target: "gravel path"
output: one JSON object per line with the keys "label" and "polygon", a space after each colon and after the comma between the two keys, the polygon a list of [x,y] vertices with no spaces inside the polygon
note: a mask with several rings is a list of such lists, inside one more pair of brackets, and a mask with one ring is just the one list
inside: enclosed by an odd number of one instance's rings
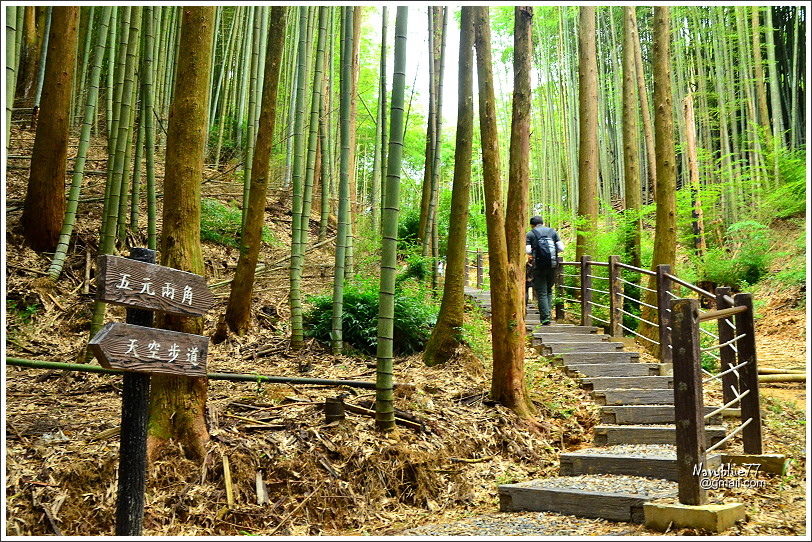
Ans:
{"label": "gravel path", "polygon": [[611,522],[600,519],[589,519],[546,512],[522,512],[520,513],[498,513],[468,518],[453,523],[428,525],[407,530],[400,533],[405,536],[474,536],[479,537],[502,536],[560,536],[608,534],[621,535],[634,532],[636,527],[629,524]]}
{"label": "gravel path", "polygon": [[619,475],[589,474],[588,475],[566,476],[551,477],[524,482],[515,485],[519,486],[568,489],[595,492],[618,493],[659,497],[670,496],[677,493],[677,483],[669,480]]}

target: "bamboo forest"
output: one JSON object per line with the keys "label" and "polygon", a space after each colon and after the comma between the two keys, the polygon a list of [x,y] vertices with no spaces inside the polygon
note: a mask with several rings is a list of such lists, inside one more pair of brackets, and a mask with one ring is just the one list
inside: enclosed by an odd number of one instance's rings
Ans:
{"label": "bamboo forest", "polygon": [[33,5],[5,2],[4,303],[5,536],[501,536],[808,535],[806,284],[808,3],[755,3],[452,5],[230,3],[216,6],[84,4]]}

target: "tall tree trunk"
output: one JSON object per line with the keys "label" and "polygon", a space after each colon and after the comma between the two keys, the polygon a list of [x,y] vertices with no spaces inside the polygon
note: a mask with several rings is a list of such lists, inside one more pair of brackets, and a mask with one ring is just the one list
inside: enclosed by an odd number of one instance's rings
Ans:
{"label": "tall tree trunk", "polygon": [[357,128],[358,106],[358,84],[360,72],[360,47],[361,25],[364,6],[356,6],[353,11],[352,30],[351,61],[352,75],[351,79],[349,119],[350,125],[350,152],[349,175],[350,202],[345,257],[346,274],[353,278],[354,275],[354,245],[356,218],[359,214],[360,208],[357,193]]}
{"label": "tall tree trunk", "polygon": [[240,336],[250,330],[251,318],[251,301],[256,267],[258,260],[267,194],[270,160],[276,119],[279,81],[287,20],[287,9],[283,6],[273,6],[271,10],[271,24],[269,32],[268,51],[265,58],[264,79],[255,151],[253,155],[252,174],[245,228],[241,243],[240,253],[232,284],[223,324],[218,325],[215,342],[225,338],[226,326]]}
{"label": "tall tree trunk", "polygon": [[327,7],[319,7],[318,23],[319,29],[317,47],[314,64],[307,152],[302,190],[301,210],[298,216],[298,241],[294,248],[297,252],[296,267],[291,261],[291,347],[296,351],[304,345],[304,331],[302,321],[301,288],[301,276],[303,267],[309,228],[313,183],[314,185],[318,134],[319,108],[322,101],[322,86],[325,54],[324,49],[327,31]]}
{"label": "tall tree trunk", "polygon": [[381,48],[379,76],[378,105],[376,120],[375,140],[373,144],[374,150],[371,198],[371,210],[372,230],[376,235],[380,230],[381,208],[381,181],[386,168],[386,151],[383,144],[384,139],[386,116],[386,69],[387,47],[388,7],[383,5],[382,11]]}
{"label": "tall tree trunk", "polygon": [[429,79],[428,83],[429,101],[427,119],[424,168],[419,222],[417,235],[422,247],[422,254],[425,258],[428,254],[430,243],[430,230],[429,219],[430,203],[432,195],[432,184],[434,179],[433,168],[435,164],[434,157],[437,141],[437,124],[436,120],[437,112],[438,87],[437,83],[440,59],[437,45],[439,41],[437,13],[439,9],[430,5],[427,9],[428,19],[428,46],[429,52],[428,67]]}
{"label": "tall tree trunk", "polygon": [[66,208],[65,184],[71,102],[71,93],[76,44],[78,39],[78,7],[58,6],[53,8],[53,16],[45,72],[47,83],[44,87],[32,156],[30,173],[22,218],[25,239],[34,250],[52,252],[57,246]]}
{"label": "tall tree trunk", "polygon": [[307,60],[310,50],[307,38],[308,6],[299,6],[298,11],[299,26],[298,65],[296,100],[296,113],[294,129],[294,150],[292,180],[292,229],[289,300],[291,315],[291,347],[295,350],[301,349],[303,342],[302,310],[301,301],[301,274],[303,254],[302,241],[303,208],[305,161],[304,153],[305,137],[304,131],[305,111],[305,98],[309,76],[307,68]]}
{"label": "tall tree trunk", "polygon": [[656,197],[656,158],[654,138],[648,95],[646,88],[640,40],[636,19],[636,16],[632,22],[632,31],[634,35],[635,56],[638,90],[638,95],[641,107],[641,113],[646,151],[647,169],[648,170],[647,199],[644,203],[649,203],[652,199]]}
{"label": "tall tree trunk", "polygon": [[634,41],[636,37],[633,28],[635,14],[633,6],[623,6],[623,51],[622,62],[623,84],[622,92],[623,98],[623,111],[622,115],[623,131],[623,155],[625,187],[625,202],[624,208],[626,212],[625,239],[625,249],[631,265],[641,267],[641,233],[642,223],[639,213],[641,205],[641,189],[639,161],[638,154],[639,148],[638,100],[635,73],[635,48]]}
{"label": "tall tree trunk", "polygon": [[23,30],[17,28],[17,6],[6,6],[6,110],[5,137],[6,155],[8,155],[12,114],[14,106],[17,74],[18,74],[19,52],[16,47],[17,35]]}
{"label": "tall tree trunk", "polygon": [[706,250],[703,213],[700,194],[700,182],[696,136],[693,93],[689,93],[684,100],[684,115],[686,130],[686,153],[688,157],[690,180],[690,187],[692,199],[692,220],[694,248],[698,257],[703,261]]}
{"label": "tall tree trunk", "polygon": [[144,42],[144,55],[142,59],[142,72],[141,81],[142,103],[145,134],[144,149],[146,161],[147,219],[147,242],[149,249],[157,250],[157,205],[155,187],[155,170],[154,165],[155,143],[155,128],[154,124],[155,106],[155,64],[154,60],[155,52],[155,30],[158,25],[156,12],[160,11],[153,7],[147,7],[145,11]]}
{"label": "tall tree trunk", "polygon": [[[529,419],[535,414],[533,406],[525,394],[523,348],[526,330],[522,324],[523,298],[518,297],[518,284],[520,279],[524,282],[524,276],[516,276],[515,269],[511,267],[508,255],[508,245],[505,233],[505,214],[502,201],[497,128],[491,52],[491,37],[488,7],[473,7],[479,96],[480,125],[489,259],[489,275],[492,292],[492,333],[493,353],[492,398],[512,410],[522,419]],[[521,46],[522,40],[530,40],[530,17],[523,15],[517,19],[515,34]]]}
{"label": "tall tree trunk", "polygon": [[[183,10],[176,84],[173,95],[167,139],[164,188],[163,225],[161,244],[161,265],[201,275],[205,273],[200,236],[200,216],[201,194],[209,105],[209,79],[212,55],[215,7],[184,6]],[[155,374],[151,378],[148,439],[148,458],[155,459],[159,451],[173,438],[181,444],[186,455],[201,461],[205,456],[205,445],[209,437],[204,418],[207,393],[207,379]],[[203,334],[203,318],[185,317],[166,314],[159,327],[189,333]]]}
{"label": "tall tree trunk", "polygon": [[102,61],[105,54],[105,47],[109,31],[109,26],[112,9],[111,5],[102,8],[93,56],[93,61],[89,80],[90,86],[87,94],[83,120],[71,186],[67,204],[67,208],[55,253],[48,271],[50,277],[56,280],[62,271],[75,222],[84,171],[90,140],[90,131],[96,114]]}
{"label": "tall tree trunk", "polygon": [[655,7],[655,12],[653,32],[654,84],[656,162],[657,168],[657,206],[655,239],[652,269],[657,265],[662,264],[674,265],[676,253],[676,222],[675,218],[676,168],[671,81],[670,50],[670,7]]}
{"label": "tall tree trunk", "polygon": [[579,64],[579,148],[578,214],[579,218],[576,253],[577,259],[586,254],[594,254],[594,236],[597,230],[598,208],[597,194],[598,180],[598,143],[597,136],[598,116],[597,67],[595,33],[595,6],[580,6],[579,11],[579,48],[578,52]]}
{"label": "tall tree trunk", "polygon": [[343,6],[343,35],[341,48],[340,109],[340,116],[339,120],[341,152],[340,164],[338,222],[335,258],[332,321],[331,346],[333,354],[341,354],[343,350],[343,335],[342,331],[343,315],[343,285],[345,273],[346,253],[346,246],[349,226],[350,170],[350,98],[352,69],[349,53],[351,49],[353,6]]}
{"label": "tall tree trunk", "polygon": [[[673,273],[676,259],[676,158],[675,154],[670,61],[670,7],[654,7],[653,35],[655,130],[656,156],[657,160],[656,223],[654,242],[654,250],[651,269],[655,270],[659,264],[670,265]],[[650,276],[646,300],[648,306],[657,306],[656,293],[656,277]],[[641,325],[642,334],[651,337],[655,333],[649,326]],[[654,321],[656,317],[645,307],[643,313],[645,320]]]}
{"label": "tall tree trunk", "polygon": [[384,204],[383,231],[381,251],[381,270],[377,338],[376,399],[376,427],[383,431],[391,431],[395,428],[393,381],[393,358],[395,281],[397,270],[397,250],[400,174],[402,163],[403,141],[405,77],[406,61],[406,39],[408,19],[408,7],[399,6],[396,11],[394,64],[391,109],[391,138],[389,143],[386,200]]}
{"label": "tall tree trunk", "polygon": [[[786,146],[785,139],[782,103],[779,81],[778,66],[775,53],[774,32],[772,12],[772,8],[768,6],[766,9],[766,39],[768,63],[769,83],[773,130],[773,140],[772,149]],[[779,181],[780,171],[778,167],[777,160],[774,160],[774,180]]]}
{"label": "tall tree trunk", "polygon": [[770,141],[772,136],[770,128],[770,119],[768,111],[764,72],[760,38],[761,29],[759,17],[759,12],[762,7],[756,6],[751,7],[753,38],[752,36],[754,62],[755,86],[757,98],[758,114],[757,122],[764,132],[765,141]]}
{"label": "tall tree trunk", "polygon": [[426,365],[431,366],[444,363],[451,358],[459,345],[464,317],[464,275],[469,208],[473,138],[473,30],[470,7],[463,7],[461,13],[459,53],[458,90],[458,108],[453,180],[447,253],[447,261],[443,294],[437,322],[426,345],[423,358]]}
{"label": "tall tree trunk", "polygon": [[26,6],[17,8],[24,11],[23,26],[16,29],[18,34],[22,32],[22,38],[20,50],[16,51],[19,61],[19,66],[17,72],[16,84],[17,90],[16,95],[26,103],[30,103],[35,89],[39,61],[41,54],[41,49],[44,39],[44,23],[45,7]]}

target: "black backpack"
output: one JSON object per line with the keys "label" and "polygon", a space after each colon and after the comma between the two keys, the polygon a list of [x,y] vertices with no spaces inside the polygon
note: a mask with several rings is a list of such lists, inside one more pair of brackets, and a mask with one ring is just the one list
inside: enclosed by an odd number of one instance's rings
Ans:
{"label": "black backpack", "polygon": [[[533,258],[534,268],[539,269],[547,269],[557,267],[557,253],[555,241],[550,237],[540,232],[534,228],[531,231],[534,237],[534,242],[531,247]],[[548,233],[552,231],[550,228],[545,228],[543,233]]]}

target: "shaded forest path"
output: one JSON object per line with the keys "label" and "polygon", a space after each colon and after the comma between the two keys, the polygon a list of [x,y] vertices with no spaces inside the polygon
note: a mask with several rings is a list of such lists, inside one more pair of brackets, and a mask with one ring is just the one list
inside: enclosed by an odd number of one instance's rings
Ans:
{"label": "shaded forest path", "polygon": [[[598,327],[567,324],[540,325],[537,311],[532,302],[527,306],[526,325],[534,348],[589,391],[600,412],[599,425],[595,426],[592,447],[559,454],[559,476],[498,485],[500,512],[549,512],[586,518],[600,518],[616,522],[641,523],[645,521],[644,502],[674,503],[678,493],[673,369],[670,363],[642,363],[638,352],[625,351],[623,341],[606,336]],[[708,448],[726,438],[726,431],[722,421],[723,416],[740,417],[738,409],[724,409],[706,405],[705,413],[718,412],[705,420]],[[467,287],[466,296],[488,313],[490,306],[490,292]],[[717,468],[731,459],[716,450],[707,454],[706,468]],[[722,442],[718,450],[726,448],[728,443]]]}

